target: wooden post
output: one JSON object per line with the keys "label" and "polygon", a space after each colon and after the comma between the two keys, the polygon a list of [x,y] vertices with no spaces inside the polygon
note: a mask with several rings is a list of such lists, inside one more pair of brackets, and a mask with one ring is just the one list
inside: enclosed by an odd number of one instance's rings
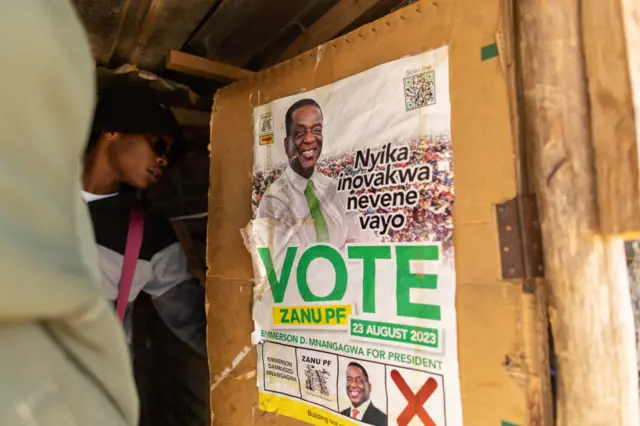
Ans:
{"label": "wooden post", "polygon": [[603,236],[600,227],[587,81],[582,41],[580,0],[520,0],[517,4],[518,35],[520,47],[519,69],[524,122],[524,136],[531,151],[532,177],[538,196],[545,255],[545,268],[549,291],[549,313],[558,361],[558,426],[605,425],[640,425],[634,329],[622,239]]}
{"label": "wooden post", "polygon": [[640,238],[640,161],[638,153],[637,126],[635,116],[640,113],[640,90],[634,82],[640,75],[639,60],[640,41],[632,34],[640,31],[640,6],[637,1],[607,0],[582,2],[582,42],[587,70],[591,119],[591,134],[594,150],[599,206],[600,229],[603,234],[632,238]]}

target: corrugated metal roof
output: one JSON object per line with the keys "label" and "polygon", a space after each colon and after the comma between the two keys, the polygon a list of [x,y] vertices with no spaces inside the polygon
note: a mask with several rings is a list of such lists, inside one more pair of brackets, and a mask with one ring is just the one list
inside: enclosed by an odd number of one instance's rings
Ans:
{"label": "corrugated metal roof", "polygon": [[188,41],[192,33],[209,12],[219,4],[220,0],[73,0],[88,32],[95,58],[99,65],[113,68],[128,63],[153,72],[162,71],[166,54],[171,49],[181,49]]}
{"label": "corrugated metal roof", "polygon": [[[142,69],[157,73],[163,73],[165,58],[170,49],[181,50],[229,64],[259,71],[266,63],[272,63],[295,39],[324,14],[341,1],[347,1],[357,4],[358,0],[73,0],[88,32],[95,59],[100,66],[115,68],[124,64],[132,64]],[[353,22],[348,30],[382,16],[408,0],[379,0],[377,4]]]}

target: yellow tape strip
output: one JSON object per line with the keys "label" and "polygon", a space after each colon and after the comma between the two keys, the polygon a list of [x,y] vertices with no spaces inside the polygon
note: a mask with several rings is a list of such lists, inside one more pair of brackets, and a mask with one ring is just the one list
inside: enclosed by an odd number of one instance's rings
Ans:
{"label": "yellow tape strip", "polygon": [[275,413],[300,420],[316,426],[336,425],[341,426],[359,426],[359,425],[332,412],[294,399],[260,392],[259,395],[259,406],[261,410]]}

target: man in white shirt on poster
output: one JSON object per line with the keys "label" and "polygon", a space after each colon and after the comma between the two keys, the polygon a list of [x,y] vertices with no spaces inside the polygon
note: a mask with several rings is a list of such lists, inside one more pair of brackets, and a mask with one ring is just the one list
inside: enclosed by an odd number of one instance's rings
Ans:
{"label": "man in white shirt on poster", "polygon": [[[316,165],[323,149],[323,116],[321,108],[317,102],[309,98],[296,101],[287,111],[285,119],[286,135],[284,141],[288,162],[288,166],[278,180],[268,187],[257,210],[254,228],[259,223],[269,222],[267,229],[267,241],[259,241],[258,245],[268,245],[281,250],[287,246],[307,246],[317,243],[327,243],[342,251],[346,244],[373,240],[374,235],[362,231],[358,219],[358,212],[346,211],[346,195],[339,194],[336,185],[331,178],[317,171]],[[264,237],[265,232],[257,232]]]}
{"label": "man in white shirt on poster", "polygon": [[341,414],[360,421],[366,424],[377,426],[387,426],[387,418],[386,414],[375,406],[371,400],[371,396],[372,386],[366,369],[360,364],[355,362],[350,362],[347,368],[346,375],[346,390],[351,406],[341,412]]}

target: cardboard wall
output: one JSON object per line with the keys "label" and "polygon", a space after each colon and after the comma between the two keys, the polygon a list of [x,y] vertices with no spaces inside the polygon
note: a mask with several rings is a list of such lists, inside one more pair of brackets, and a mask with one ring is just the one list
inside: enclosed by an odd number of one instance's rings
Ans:
{"label": "cardboard wall", "polygon": [[449,45],[452,134],[455,174],[454,244],[456,252],[458,344],[464,425],[545,424],[548,381],[545,371],[546,329],[539,298],[524,292],[522,281],[502,281],[495,206],[518,195],[516,150],[510,118],[510,99],[503,57],[483,60],[482,47],[495,43],[502,10],[500,0],[442,0],[437,2],[419,1],[350,34],[221,90],[216,96],[212,118],[211,141],[211,188],[209,209],[207,294],[208,302],[210,368],[212,375],[212,406],[214,425],[296,425],[302,422],[258,411],[255,373],[256,353],[251,347],[253,324],[251,317],[253,274],[250,257],[239,232],[251,220],[252,128],[252,108],[275,99],[328,84],[386,62],[445,45]]}

